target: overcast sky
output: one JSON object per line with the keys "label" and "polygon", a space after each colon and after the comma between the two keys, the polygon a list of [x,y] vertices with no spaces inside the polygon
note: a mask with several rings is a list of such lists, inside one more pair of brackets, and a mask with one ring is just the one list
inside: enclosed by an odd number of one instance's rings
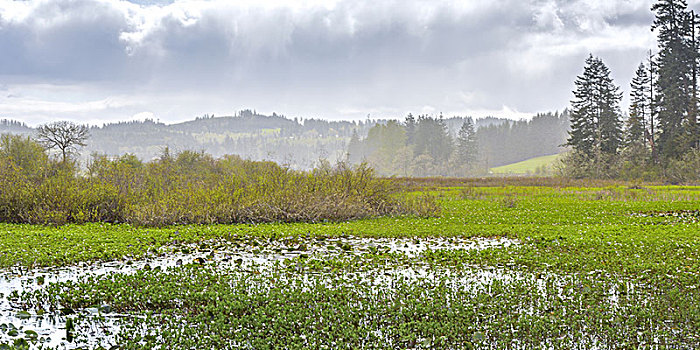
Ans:
{"label": "overcast sky", "polygon": [[[481,117],[489,115],[519,119],[538,112],[561,110],[569,104],[574,78],[582,72],[583,62],[589,52],[601,57],[611,69],[616,83],[626,91],[632,75],[647,51],[657,46],[651,28],[650,0],[386,0],[284,1],[48,0],[16,1],[0,0],[0,118],[18,119],[32,125],[62,118],[92,124],[149,117],[168,123],[191,119],[204,114],[229,115],[246,107],[265,113],[277,112],[292,117],[337,119],[402,118],[407,112]],[[696,8],[699,0],[689,2]]]}

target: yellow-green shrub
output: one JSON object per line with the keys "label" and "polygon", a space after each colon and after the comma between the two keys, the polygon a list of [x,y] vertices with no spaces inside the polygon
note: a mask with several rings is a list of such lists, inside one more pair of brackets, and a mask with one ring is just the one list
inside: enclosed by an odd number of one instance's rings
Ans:
{"label": "yellow-green shrub", "polygon": [[283,221],[296,222],[336,221],[391,214],[422,214],[438,207],[414,200],[401,204],[394,194],[395,188],[388,180],[378,179],[373,170],[365,165],[351,167],[342,163],[333,166],[325,162],[312,171],[296,171],[274,163],[245,160],[235,156],[227,156],[217,159],[204,153],[187,151],[175,155],[166,150],[159,159],[144,163],[130,155],[114,158],[95,155],[82,176],[73,168],[56,165],[41,176],[30,175],[10,159],[0,158],[0,221],[56,224],[94,222],[125,222],[142,225],[237,223]]}

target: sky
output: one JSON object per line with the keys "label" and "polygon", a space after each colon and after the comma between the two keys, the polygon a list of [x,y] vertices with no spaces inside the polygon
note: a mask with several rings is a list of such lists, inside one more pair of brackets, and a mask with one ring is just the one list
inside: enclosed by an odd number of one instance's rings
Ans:
{"label": "sky", "polygon": [[[33,125],[62,119],[98,125],[108,122],[149,118],[172,124],[207,114],[232,115],[240,109],[253,109],[265,114],[279,113],[289,117],[360,120],[404,117],[407,113],[455,116],[526,118],[536,113],[561,110],[569,105],[574,78],[582,72],[584,60],[591,53],[600,57],[610,68],[615,82],[626,92],[633,74],[650,49],[656,49],[655,35],[651,30],[651,0],[313,0],[309,1],[131,0],[0,0],[0,119],[14,119]],[[700,0],[693,0],[689,5],[697,10]]]}

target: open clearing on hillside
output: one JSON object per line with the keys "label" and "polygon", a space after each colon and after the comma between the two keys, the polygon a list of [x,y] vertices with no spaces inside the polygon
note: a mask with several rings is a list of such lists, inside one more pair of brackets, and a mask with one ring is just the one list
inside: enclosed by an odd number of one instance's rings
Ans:
{"label": "open clearing on hillside", "polygon": [[554,155],[550,155],[532,158],[519,162],[497,167],[491,168],[490,171],[494,174],[509,174],[513,175],[526,174],[535,174],[539,168],[546,171],[544,173],[551,171],[551,168],[554,163],[560,156],[558,153]]}

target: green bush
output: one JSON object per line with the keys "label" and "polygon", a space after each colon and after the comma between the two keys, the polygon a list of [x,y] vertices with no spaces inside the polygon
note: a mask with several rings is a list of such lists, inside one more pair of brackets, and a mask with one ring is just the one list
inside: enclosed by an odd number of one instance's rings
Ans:
{"label": "green bush", "polygon": [[[389,180],[377,178],[373,170],[365,165],[351,167],[343,162],[333,166],[326,162],[311,171],[296,171],[274,163],[245,160],[233,155],[217,159],[205,153],[189,151],[173,154],[166,149],[160,158],[144,164],[131,154],[112,159],[94,154],[82,176],[73,168],[51,163],[43,152],[36,153],[35,157],[43,156],[51,169],[40,176],[23,168],[10,157],[0,158],[0,222],[56,224],[94,222],[124,222],[133,224],[158,226],[176,224],[188,224],[340,221],[374,216],[402,214],[434,215],[438,207],[428,199],[405,201],[395,195],[396,189]],[[34,147],[33,141],[27,139],[26,147]]]}
{"label": "green bush", "polygon": [[666,176],[671,182],[676,184],[685,183],[697,183],[700,179],[700,150],[693,150],[686,154],[680,159],[670,161],[666,170]]}
{"label": "green bush", "polygon": [[0,137],[0,163],[5,164],[14,164],[22,174],[32,178],[42,177],[52,166],[46,153],[41,145],[26,136],[3,134]]}

